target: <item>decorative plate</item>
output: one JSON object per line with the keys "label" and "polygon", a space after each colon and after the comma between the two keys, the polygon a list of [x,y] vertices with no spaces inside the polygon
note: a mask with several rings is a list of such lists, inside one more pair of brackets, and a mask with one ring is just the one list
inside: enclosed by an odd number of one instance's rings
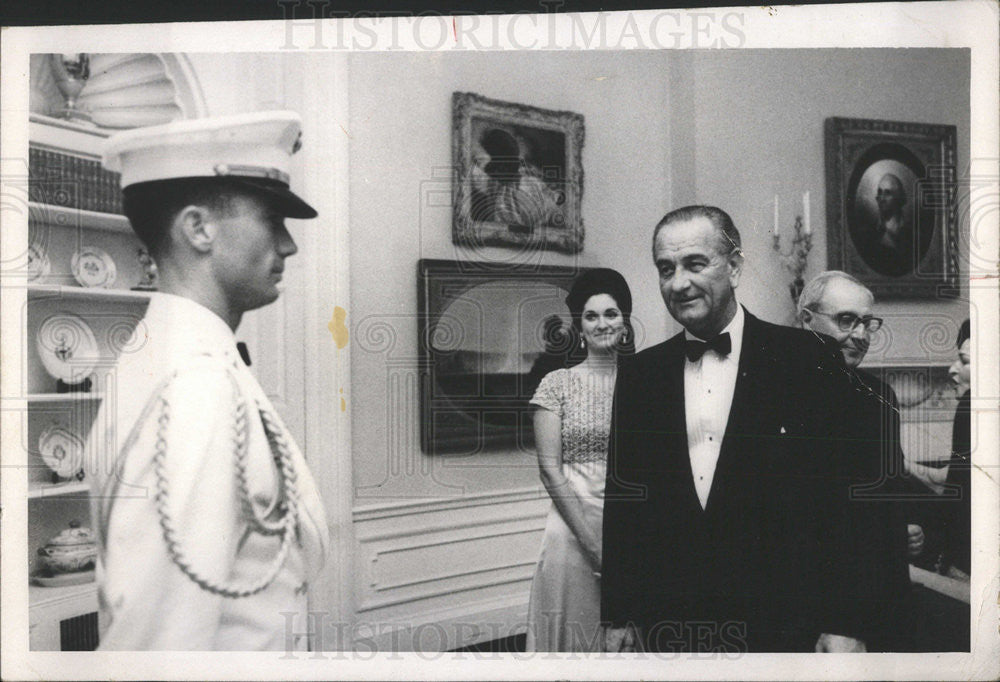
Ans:
{"label": "decorative plate", "polygon": [[45,571],[38,571],[31,574],[31,581],[36,584],[47,587],[55,587],[68,586],[88,583],[95,581],[95,571],[92,569],[85,571],[53,575]]}
{"label": "decorative plate", "polygon": [[74,477],[82,468],[84,457],[84,445],[82,439],[78,436],[60,425],[52,425],[43,432],[39,439],[39,451],[44,462],[51,470],[61,477],[66,478]]}
{"label": "decorative plate", "polygon": [[40,246],[34,245],[29,245],[28,250],[28,261],[27,265],[28,277],[28,281],[35,281],[48,275],[50,271],[50,262],[48,256]]}
{"label": "decorative plate", "polygon": [[109,288],[114,284],[116,277],[116,266],[112,258],[104,251],[96,247],[83,247],[72,257],[71,268],[75,279],[81,286],[89,288]]}
{"label": "decorative plate", "polygon": [[36,347],[46,370],[51,376],[68,384],[78,384],[87,379],[93,372],[100,355],[96,338],[92,330],[83,319],[73,313],[61,312],[48,317],[40,326],[36,339]]}

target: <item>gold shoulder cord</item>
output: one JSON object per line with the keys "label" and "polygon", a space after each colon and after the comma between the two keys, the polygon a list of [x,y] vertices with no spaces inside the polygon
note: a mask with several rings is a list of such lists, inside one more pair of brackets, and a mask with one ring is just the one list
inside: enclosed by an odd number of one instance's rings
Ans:
{"label": "gold shoulder cord", "polygon": [[295,471],[289,447],[283,430],[272,413],[255,400],[279,474],[282,513],[274,521],[261,517],[253,505],[250,497],[247,471],[248,449],[248,428],[246,402],[242,397],[231,368],[227,368],[226,373],[232,387],[236,403],[233,413],[232,440],[240,503],[252,531],[265,535],[282,535],[281,546],[265,574],[255,582],[244,586],[225,585],[199,575],[185,556],[179,538],[179,534],[169,513],[169,491],[165,468],[167,430],[170,422],[170,404],[165,395],[166,389],[179,372],[175,372],[166,380],[152,397],[159,412],[153,463],[157,486],[155,501],[165,542],[172,560],[186,576],[206,591],[228,598],[241,598],[260,593],[273,582],[286,560],[297,531],[299,502]]}

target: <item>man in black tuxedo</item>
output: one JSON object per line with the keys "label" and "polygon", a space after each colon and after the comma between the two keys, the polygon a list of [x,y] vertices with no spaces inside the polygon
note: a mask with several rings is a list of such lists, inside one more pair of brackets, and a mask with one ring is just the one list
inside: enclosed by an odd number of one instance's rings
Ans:
{"label": "man in black tuxedo", "polygon": [[851,423],[859,437],[856,442],[863,447],[853,448],[847,453],[855,457],[849,468],[852,483],[846,528],[851,531],[849,555],[854,567],[849,579],[856,581],[861,594],[861,628],[869,651],[905,651],[913,649],[908,633],[912,627],[912,608],[908,561],[922,552],[925,536],[920,525],[907,523],[911,500],[919,498],[922,486],[906,474],[900,440],[899,404],[893,389],[870,372],[858,368],[870,347],[870,335],[881,327],[882,319],[872,315],[874,300],[872,292],[853,276],[838,270],[819,274],[804,287],[798,303],[798,315],[803,327],[828,336],[837,346],[850,370],[857,412]]}
{"label": "man in black tuxedo", "polygon": [[610,442],[605,498],[602,579],[602,618],[606,623],[606,649],[735,653],[750,651],[865,651],[863,642],[855,638],[854,583],[844,578],[843,524],[846,520],[847,488],[838,468],[850,443],[848,431],[850,383],[842,359],[811,332],[772,325],[756,318],[738,304],[735,295],[743,264],[739,234],[726,212],[709,206],[690,206],[667,213],[654,230],[653,254],[666,307],[685,332],[623,361],[619,368]]}

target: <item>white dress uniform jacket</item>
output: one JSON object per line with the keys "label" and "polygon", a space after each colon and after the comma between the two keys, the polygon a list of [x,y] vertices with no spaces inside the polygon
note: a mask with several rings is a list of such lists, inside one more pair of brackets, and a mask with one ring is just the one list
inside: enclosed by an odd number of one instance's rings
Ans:
{"label": "white dress uniform jacket", "polygon": [[[167,294],[153,294],[147,313],[121,354],[88,441],[88,462],[92,476],[92,519],[99,545],[98,565],[101,650],[301,650],[306,644],[306,589],[323,562],[329,545],[325,514],[306,462],[260,386],[239,357],[232,331],[220,317],[189,299]],[[268,522],[282,518],[282,479],[271,442],[276,437],[286,439],[298,495],[296,534],[278,570],[282,535],[266,535],[251,527],[252,514]],[[226,597],[204,587],[211,584],[240,592],[262,583],[273,568],[277,574],[264,590],[248,596]],[[239,477],[236,460],[243,447],[246,477]],[[272,415],[271,440],[265,430],[263,412]],[[169,544],[165,524],[174,530]]]}

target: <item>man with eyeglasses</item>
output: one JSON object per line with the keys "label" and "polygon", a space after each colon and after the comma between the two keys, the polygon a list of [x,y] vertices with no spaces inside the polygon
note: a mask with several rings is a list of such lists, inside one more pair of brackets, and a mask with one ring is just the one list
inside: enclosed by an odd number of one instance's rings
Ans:
{"label": "man with eyeglasses", "polygon": [[827,271],[815,277],[803,290],[798,303],[798,316],[804,327],[831,337],[838,343],[846,364],[852,369],[856,369],[867,353],[870,343],[870,335],[881,328],[883,320],[871,314],[874,302],[873,294],[854,277],[839,271]]}
{"label": "man with eyeglasses", "polygon": [[843,530],[852,535],[849,545],[853,548],[852,575],[843,579],[858,581],[865,596],[867,616],[865,639],[869,651],[897,651],[910,649],[907,637],[910,603],[909,558],[921,554],[925,537],[920,526],[906,523],[906,499],[915,486],[904,472],[904,455],[900,446],[899,403],[892,388],[870,373],[858,368],[868,351],[872,334],[881,328],[883,320],[872,315],[874,297],[870,290],[850,274],[838,271],[827,271],[817,276],[805,286],[798,302],[798,317],[803,327],[831,338],[840,348],[854,385],[856,418],[853,427],[858,447],[848,449],[856,458],[849,468],[853,475],[851,498]]}

